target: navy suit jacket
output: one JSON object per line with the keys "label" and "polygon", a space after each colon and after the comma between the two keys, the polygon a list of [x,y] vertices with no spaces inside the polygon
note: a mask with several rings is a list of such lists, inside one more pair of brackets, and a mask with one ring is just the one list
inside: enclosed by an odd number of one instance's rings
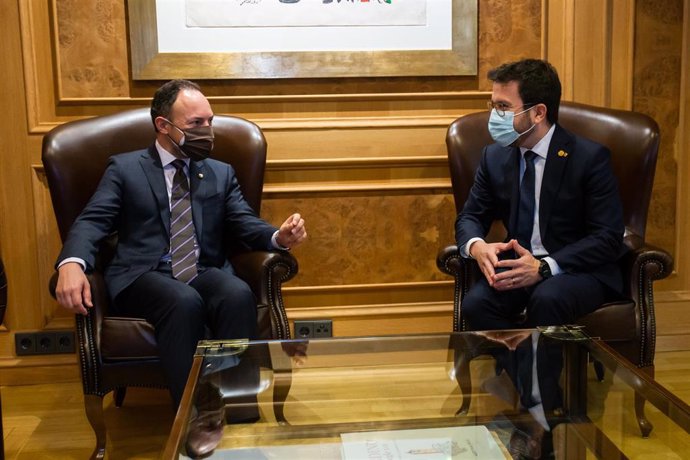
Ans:
{"label": "navy suit jacket", "polygon": [[[156,269],[163,255],[169,253],[170,235],[170,207],[162,164],[155,145],[148,149],[112,156],[96,191],[71,228],[56,265],[67,257],[79,257],[87,263],[87,272],[93,269],[101,242],[113,232],[117,232],[118,240],[113,259],[105,270],[105,281],[112,299],[143,273]],[[271,238],[276,229],[258,217],[242,196],[233,168],[229,165],[212,159],[189,163],[193,219],[200,251],[199,264],[206,267],[216,267],[232,273],[233,269],[227,259],[226,246],[229,241],[238,241],[253,249],[268,249],[271,245]]]}
{"label": "navy suit jacket", "polygon": [[[609,150],[601,145],[573,134],[556,125],[547,155],[540,194],[539,225],[542,242],[549,254],[566,273],[589,273],[617,292],[622,292],[622,277],[616,262],[625,252],[623,241],[624,230],[623,213],[616,180],[611,167]],[[520,152],[517,147],[503,147],[497,144],[491,144],[485,148],[468,198],[456,221],[456,238],[458,246],[462,248],[473,237],[485,238],[493,221],[500,220],[508,231],[507,239],[516,238],[519,192]]]}

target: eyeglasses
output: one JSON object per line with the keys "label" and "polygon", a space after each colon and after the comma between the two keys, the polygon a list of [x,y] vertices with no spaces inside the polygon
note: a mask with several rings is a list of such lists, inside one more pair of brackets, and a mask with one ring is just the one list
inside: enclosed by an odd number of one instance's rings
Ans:
{"label": "eyeglasses", "polygon": [[[495,103],[492,101],[487,101],[487,106],[489,110],[495,109],[498,116],[503,117],[505,116],[505,112],[514,108],[509,105],[501,102]],[[526,110],[538,104],[534,103],[525,103],[520,107],[524,107]]]}

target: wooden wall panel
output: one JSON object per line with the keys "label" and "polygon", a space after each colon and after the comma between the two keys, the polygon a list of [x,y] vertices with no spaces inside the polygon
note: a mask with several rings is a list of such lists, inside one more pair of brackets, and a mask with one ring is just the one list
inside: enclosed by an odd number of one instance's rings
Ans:
{"label": "wooden wall panel", "polygon": [[542,19],[542,2],[531,0],[482,0],[479,4],[479,58],[478,89],[491,92],[491,82],[486,79],[486,75],[489,70],[505,62],[528,57],[541,57]]}
{"label": "wooden wall panel", "polygon": [[681,98],[682,45],[683,31],[683,0],[662,1],[658,0],[638,1],[635,27],[636,33],[636,48],[634,70],[633,109],[652,116],[661,127],[661,140],[660,153],[657,165],[652,202],[648,219],[648,233],[650,241],[668,250],[673,254],[677,254],[675,239],[677,196],[677,147]]}
{"label": "wooden wall panel", "polygon": [[58,305],[52,298],[48,290],[49,281],[54,272],[54,265],[61,246],[57,225],[54,215],[46,178],[42,168],[35,168],[33,179],[33,207],[36,213],[36,238],[39,243],[37,247],[36,259],[38,271],[38,275],[35,283],[40,301],[40,314],[42,318],[42,323],[36,324],[36,329],[51,329],[74,328],[74,316]]}
{"label": "wooden wall panel", "polygon": [[125,22],[125,3],[117,0],[98,0],[87,2],[81,2],[77,0],[61,0],[53,2],[57,27],[57,40],[52,42],[56,47],[58,71],[59,94],[64,97],[102,98],[107,97],[127,97],[129,76],[127,48],[127,32]]}
{"label": "wooden wall panel", "polygon": [[452,197],[449,193],[439,194],[422,191],[390,191],[379,192],[375,190],[368,192],[337,194],[316,193],[307,195],[297,194],[288,198],[270,199],[264,204],[262,213],[274,222],[281,222],[295,209],[307,218],[309,238],[305,245],[294,250],[300,264],[300,273],[291,286],[311,286],[416,282],[445,280],[446,276],[436,269],[435,258],[440,248],[454,241],[454,206]]}

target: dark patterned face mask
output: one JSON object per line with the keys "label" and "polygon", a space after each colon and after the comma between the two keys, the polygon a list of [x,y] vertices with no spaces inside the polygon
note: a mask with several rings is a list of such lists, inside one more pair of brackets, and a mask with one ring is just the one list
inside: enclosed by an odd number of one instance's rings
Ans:
{"label": "dark patterned face mask", "polygon": [[193,161],[200,161],[209,157],[214,145],[214,139],[213,128],[210,126],[203,126],[182,130],[171,122],[167,120],[165,120],[180,131],[183,135],[179,143],[177,143],[168,135],[173,143],[182,153]]}

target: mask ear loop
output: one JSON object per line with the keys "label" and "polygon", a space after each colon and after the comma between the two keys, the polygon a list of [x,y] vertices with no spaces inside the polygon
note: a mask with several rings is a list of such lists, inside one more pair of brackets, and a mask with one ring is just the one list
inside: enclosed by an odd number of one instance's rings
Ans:
{"label": "mask ear loop", "polygon": [[[517,136],[516,140],[524,135],[528,133],[536,127],[536,123],[533,123],[530,128],[521,133],[518,133],[518,138]],[[514,114],[514,117],[518,115],[520,115],[530,110],[535,107],[536,107],[537,104],[534,105],[516,114]]]}
{"label": "mask ear loop", "polygon": [[176,125],[166,118],[163,118],[166,122],[183,134],[179,143],[174,141],[170,136],[169,133],[165,135],[173,142],[173,143],[179,146],[180,146],[184,145],[186,137],[184,131],[178,127]]}

